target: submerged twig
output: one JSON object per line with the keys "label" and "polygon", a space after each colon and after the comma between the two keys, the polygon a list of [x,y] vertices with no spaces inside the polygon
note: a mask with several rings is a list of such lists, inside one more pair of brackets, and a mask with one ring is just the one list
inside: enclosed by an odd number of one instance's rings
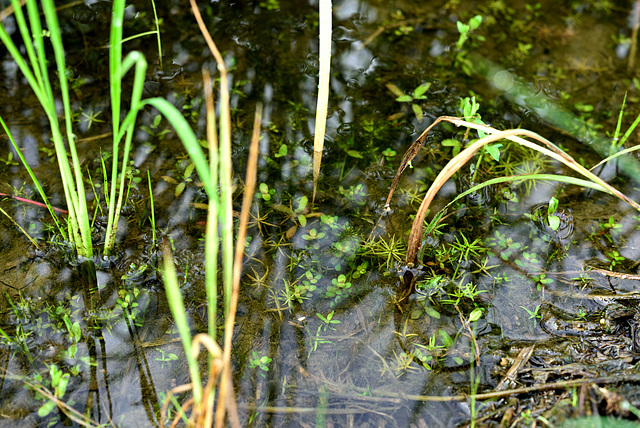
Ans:
{"label": "submerged twig", "polygon": [[499,391],[503,391],[516,380],[518,374],[526,364],[529,360],[533,353],[535,346],[527,346],[522,348],[518,355],[511,366],[494,390]]}
{"label": "submerged twig", "polygon": [[[500,398],[518,394],[527,394],[533,392],[557,389],[565,389],[590,384],[603,385],[624,382],[640,382],[640,375],[620,375],[569,380],[541,384],[501,391],[494,391],[475,395],[476,400],[486,400]],[[378,402],[382,399],[398,399],[422,402],[451,402],[455,401],[462,402],[467,401],[469,397],[466,393],[448,396],[437,396],[406,394],[404,392],[384,391],[377,389],[375,395],[354,395],[358,400]],[[317,411],[317,408],[288,407],[272,407],[245,405],[238,408],[255,412],[276,413],[309,413]],[[357,409],[329,408],[325,410],[327,414],[342,413],[359,413]],[[352,386],[355,392],[371,394],[371,389]],[[348,397],[344,393],[342,397]]]}

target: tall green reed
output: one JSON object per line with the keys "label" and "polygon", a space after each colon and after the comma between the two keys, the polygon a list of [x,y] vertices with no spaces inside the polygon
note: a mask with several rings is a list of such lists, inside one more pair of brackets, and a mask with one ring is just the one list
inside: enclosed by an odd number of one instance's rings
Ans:
{"label": "tall green reed", "polygon": [[[32,89],[47,116],[63,185],[64,193],[69,213],[67,222],[68,234],[58,220],[37,178],[22,155],[19,147],[2,118],[0,120],[22,162],[29,173],[42,199],[46,203],[63,239],[70,239],[75,246],[78,255],[91,258],[93,254],[89,216],[84,187],[84,180],[76,148],[73,130],[63,43],[53,0],[41,0],[41,6],[47,28],[43,28],[37,0],[26,0],[28,23],[17,0],[11,0],[15,13],[16,22],[26,50],[26,56],[22,55],[3,26],[0,26],[0,39],[5,45]],[[125,180],[138,112],[146,105],[151,105],[165,114],[180,138],[195,139],[186,121],[170,103],[160,98],[141,100],[147,65],[147,61],[141,53],[134,51],[123,58],[122,53],[125,0],[114,0],[110,33],[109,56],[110,93],[112,103],[113,131],[111,177],[105,180],[105,194],[108,206],[107,227],[103,252],[108,255],[114,248],[119,218],[125,199]],[[45,51],[45,43],[48,38],[53,49],[63,108],[64,136],[56,108],[56,97],[49,77],[48,62]],[[121,120],[123,78],[133,68],[134,74],[129,109]],[[203,174],[203,166],[196,164],[199,173]],[[160,41],[158,33],[158,45],[160,50]],[[157,25],[155,32],[160,33]]]}
{"label": "tall green reed", "polygon": [[[68,226],[70,238],[76,246],[78,255],[90,258],[93,254],[89,221],[82,174],[75,144],[75,136],[72,130],[72,119],[64,53],[60,29],[53,0],[42,0],[41,5],[48,29],[43,29],[39,10],[35,0],[28,0],[26,6],[29,24],[26,20],[18,0],[12,0],[16,22],[25,46],[27,57],[23,57],[3,26],[0,26],[0,39],[6,47],[29,84],[47,116],[55,149],[58,166],[61,174],[64,192],[68,209]],[[64,136],[58,118],[56,100],[49,77],[48,62],[45,52],[45,41],[48,37],[53,49],[64,113]],[[37,186],[43,200],[49,205],[41,187]],[[21,153],[14,140],[10,137],[16,151]],[[65,229],[59,227],[61,233],[66,240]],[[30,169],[22,156],[19,156],[29,171]],[[9,131],[3,121],[4,130],[10,135]],[[71,154],[71,162],[67,157]],[[66,142],[69,148],[67,153]]]}

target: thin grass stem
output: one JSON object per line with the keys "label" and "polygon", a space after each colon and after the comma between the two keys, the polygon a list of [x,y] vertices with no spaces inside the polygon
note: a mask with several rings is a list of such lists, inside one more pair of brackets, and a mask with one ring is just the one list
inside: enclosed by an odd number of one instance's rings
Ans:
{"label": "thin grass stem", "polygon": [[154,16],[154,21],[156,28],[155,32],[157,36],[158,54],[159,66],[161,70],[163,67],[162,52],[162,48],[160,28],[159,19],[158,19],[156,7],[155,0],[151,0],[152,8]]}
{"label": "thin grass stem", "polygon": [[164,282],[167,295],[167,299],[179,333],[184,349],[187,350],[186,354],[188,365],[193,387],[193,395],[195,403],[200,403],[202,395],[202,388],[198,363],[191,352],[187,351],[191,349],[191,342],[192,338],[180,289],[172,255],[169,247],[167,244],[163,250],[164,256],[163,261],[164,273]]}
{"label": "thin grass stem", "polygon": [[58,230],[61,234],[64,240],[67,240],[67,236],[58,220],[57,216],[44,191],[30,166],[26,161],[12,134],[1,116],[0,119],[0,123],[11,142],[17,154],[35,186],[39,194],[46,206]]}
{"label": "thin grass stem", "polygon": [[39,249],[41,248],[35,240],[17,223],[4,209],[0,208],[0,212],[6,216],[20,231],[24,234],[35,247]]}
{"label": "thin grass stem", "polygon": [[[215,341],[217,337],[217,287],[218,253],[219,244],[218,231],[219,200],[217,194],[213,197],[209,196],[209,201],[206,236],[205,259],[207,268],[205,276],[208,306],[208,333]],[[207,119],[207,139],[209,147],[209,161],[212,184],[212,187],[217,187],[218,167],[218,141],[215,112],[211,80],[209,71],[205,68],[203,71],[203,79],[206,105]]]}
{"label": "thin grass stem", "polygon": [[155,218],[154,200],[153,196],[153,192],[150,177],[150,173],[148,169],[147,171],[148,183],[150,203],[150,207],[151,215],[150,220],[152,232],[152,236],[153,248],[155,249],[157,245],[156,227]]}

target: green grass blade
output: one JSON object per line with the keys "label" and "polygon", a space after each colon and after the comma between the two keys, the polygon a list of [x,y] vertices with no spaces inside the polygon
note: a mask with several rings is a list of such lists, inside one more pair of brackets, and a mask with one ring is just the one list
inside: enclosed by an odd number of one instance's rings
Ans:
{"label": "green grass blade", "polygon": [[54,211],[44,191],[30,166],[26,161],[20,149],[14,139],[9,129],[0,115],[0,123],[9,138],[23,165],[27,171],[39,194],[45,204],[55,223],[56,227],[61,234],[64,240],[67,240],[67,236]]}
{"label": "green grass blade", "polygon": [[[111,198],[115,198],[116,188],[118,189],[118,195],[117,202],[110,200],[108,220],[104,250],[105,254],[109,254],[115,243],[118,222],[120,213],[125,202],[124,194],[126,174],[127,171],[133,136],[135,132],[135,123],[139,111],[142,106],[141,101],[147,65],[147,61],[141,53],[134,51],[127,55],[120,65],[121,78],[133,67],[135,67],[134,78],[134,83],[132,91],[130,109],[119,127],[120,131],[119,135],[114,135],[114,153],[124,137],[124,148],[121,163],[121,170],[119,175],[114,175],[112,178]],[[116,171],[119,160],[113,156],[112,161]]]}
{"label": "green grass blade", "polygon": [[162,56],[162,48],[160,28],[159,20],[158,19],[156,7],[155,0],[151,0],[152,7],[154,16],[154,22],[156,27],[155,31],[157,35],[158,55],[160,69],[164,68],[163,67]]}
{"label": "green grass blade", "polygon": [[164,269],[163,276],[168,302],[179,332],[180,336],[186,355],[193,387],[193,396],[196,404],[200,403],[202,395],[202,388],[198,363],[196,359],[191,352],[191,344],[192,338],[180,289],[178,284],[178,280],[174,265],[174,262],[169,248],[165,246],[164,255]]}
{"label": "green grass blade", "polygon": [[204,153],[196,137],[188,123],[179,110],[165,99],[157,98],[150,98],[142,101],[141,105],[150,105],[158,110],[172,125],[194,164],[200,178],[204,185],[209,198],[217,197],[217,188],[212,186],[210,170]]}
{"label": "green grass blade", "polygon": [[[42,7],[48,27],[46,39],[36,0],[29,0],[26,6],[29,22],[25,21],[23,13],[17,0],[13,0],[17,23],[26,46],[27,55],[33,69],[30,68],[7,34],[4,28],[0,28],[0,37],[30,85],[48,117],[51,129],[51,137],[55,146],[58,165],[62,179],[67,206],[69,213],[67,219],[72,238],[79,255],[91,257],[92,251],[84,191],[79,164],[75,155],[75,177],[71,170],[63,137],[60,131],[54,97],[48,74],[48,63],[45,52],[45,40],[51,41],[56,59],[66,116],[66,135],[74,156],[74,137],[71,131],[71,119],[64,61],[64,52],[54,4],[52,0],[43,0]],[[85,214],[85,221],[78,224],[78,216],[81,212]],[[63,236],[64,231],[59,227]]]}
{"label": "green grass blade", "polygon": [[621,107],[616,125],[616,128],[613,137],[611,148],[609,153],[611,156],[613,150],[623,144],[619,139],[620,131],[622,123],[624,110],[627,96],[627,91],[625,93]]}
{"label": "green grass blade", "polygon": [[109,254],[114,244],[117,225],[117,221],[115,221],[116,211],[116,202],[119,153],[119,146],[121,138],[120,133],[120,112],[121,108],[122,74],[121,70],[122,64],[122,36],[124,20],[124,14],[125,0],[114,0],[112,11],[112,19],[110,27],[109,60],[110,91],[112,108],[112,127],[113,139],[112,146],[111,189],[107,198],[109,206],[107,226],[104,248],[104,254]]}
{"label": "green grass blade", "polygon": [[42,7],[49,30],[49,35],[53,48],[58,75],[65,116],[65,126],[68,145],[72,160],[73,172],[73,177],[75,181],[75,187],[68,183],[71,189],[70,198],[74,208],[76,217],[70,219],[77,221],[77,225],[73,225],[79,230],[80,242],[76,241],[76,247],[82,246],[82,251],[78,250],[78,254],[90,258],[93,254],[90,225],[82,172],[80,163],[75,144],[75,136],[72,129],[72,114],[70,104],[68,83],[66,73],[65,54],[62,41],[61,32],[54,3],[50,0],[42,0]]}
{"label": "green grass blade", "polygon": [[459,194],[449,203],[442,209],[445,210],[458,200],[470,194],[478,191],[485,187],[496,184],[517,182],[522,181],[536,180],[541,181],[553,181],[597,190],[605,193],[612,194],[612,193],[609,189],[591,181],[568,176],[548,174],[532,174],[530,175],[512,176],[500,177],[488,180],[484,182],[474,186],[467,190]]}
{"label": "green grass blade", "polygon": [[[205,274],[205,285],[207,293],[208,317],[208,330],[210,337],[215,341],[217,337],[217,312],[218,290],[217,284],[218,270],[218,253],[220,244],[218,236],[218,218],[220,209],[218,195],[216,194],[214,198],[209,197],[209,208],[207,222],[207,227],[205,241],[205,259],[207,268]],[[207,118],[207,137],[209,153],[209,162],[211,184],[213,188],[218,188],[218,176],[219,158],[217,138],[217,131],[215,111],[210,74],[207,69],[203,69],[203,77]]]}
{"label": "green grass blade", "polygon": [[153,191],[150,178],[150,174],[149,170],[147,170],[149,195],[150,201],[151,218],[150,219],[152,231],[152,237],[153,247],[155,250],[157,239],[156,234],[155,211],[154,206]]}
{"label": "green grass blade", "polygon": [[122,42],[122,43],[126,43],[132,40],[150,35],[156,34],[158,32],[155,30],[152,30],[148,31],[136,34],[123,39]]}
{"label": "green grass blade", "polygon": [[[26,22],[18,0],[12,0],[12,4],[17,25],[23,39],[29,61],[33,70],[33,74],[10,38],[8,42],[3,38],[2,40],[19,67],[27,79],[30,85],[39,99],[44,99],[43,94],[39,94],[43,82],[39,67],[38,66],[39,62],[35,54],[33,42],[29,31],[29,27]],[[0,26],[3,33],[5,28]]]}
{"label": "green grass blade", "polygon": [[618,157],[631,152],[635,151],[640,150],[640,145],[636,145],[636,146],[631,147],[618,152],[604,159],[597,164],[588,170],[592,171],[601,165],[602,165]]}

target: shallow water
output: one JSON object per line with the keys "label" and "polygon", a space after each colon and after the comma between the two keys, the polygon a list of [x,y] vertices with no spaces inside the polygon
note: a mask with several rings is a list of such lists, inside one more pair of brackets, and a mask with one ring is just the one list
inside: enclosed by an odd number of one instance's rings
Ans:
{"label": "shallow water", "polygon": [[[332,80],[322,181],[314,208],[301,206],[302,197],[311,197],[311,159],[318,70],[316,4],[297,2],[214,3],[202,10],[231,70],[235,170],[239,196],[255,102],[265,104],[257,190],[251,217],[233,353],[235,391],[242,425],[263,426],[455,426],[468,423],[472,415],[490,425],[510,408],[517,424],[529,408],[548,418],[573,416],[561,395],[532,395],[529,404],[501,398],[494,402],[438,401],[438,397],[493,391],[521,348],[536,345],[528,366],[511,387],[591,376],[634,374],[637,349],[635,303],[585,295],[634,292],[637,278],[613,275],[637,273],[639,223],[634,210],[611,196],[577,187],[544,182],[495,185],[452,205],[438,232],[425,239],[420,268],[408,274],[403,264],[407,232],[426,189],[453,154],[445,139],[465,139],[464,130],[442,125],[429,136],[413,167],[405,172],[391,204],[393,212],[375,227],[404,149],[439,115],[460,115],[460,99],[475,95],[483,121],[499,129],[528,128],[548,138],[589,167],[607,155],[619,108],[628,90],[623,132],[637,115],[638,88],[626,68],[627,9],[602,9],[603,2],[576,2],[560,10],[554,1],[535,6],[500,1],[460,5],[430,1],[394,3],[342,1],[334,4]],[[9,199],[1,206],[43,246],[37,251],[4,216],[1,220],[2,305],[0,362],[6,374],[0,381],[0,412],[8,423],[28,426],[72,423],[56,411],[42,419],[35,413],[45,400],[24,388],[25,380],[49,383],[48,365],[54,364],[73,374],[64,401],[97,422],[126,426],[155,426],[167,390],[189,381],[183,353],[172,322],[158,268],[161,257],[151,238],[146,171],[150,170],[160,242],[171,242],[194,333],[206,330],[202,236],[207,215],[192,204],[207,202],[195,173],[188,174],[188,159],[164,120],[154,124],[155,112],[144,112],[136,138],[131,189],[114,256],[95,258],[96,272],[88,271],[52,233],[44,210]],[[75,98],[81,155],[97,191],[88,197],[102,200],[100,153],[108,158],[110,125],[105,42],[106,27],[99,3],[61,12],[69,64],[77,83]],[[145,96],[164,96],[182,109],[199,136],[205,135],[200,67],[216,68],[186,6],[164,2],[158,11],[163,20],[164,70],[148,72]],[[5,57],[1,111],[55,205],[64,205],[39,107]],[[529,172],[568,174],[561,164],[504,143],[499,163],[484,157],[474,178],[477,158],[444,186],[433,205],[439,209],[479,180]],[[624,163],[607,165],[597,173],[633,199],[637,199],[635,154]],[[4,193],[35,198],[30,180],[6,152],[0,165]],[[129,35],[150,29],[148,5],[135,3],[124,26]],[[467,22],[476,14],[484,21],[459,51],[456,21]],[[144,51],[151,64],[158,55],[153,38],[138,38],[125,47]],[[553,195],[559,200],[560,229],[550,230],[546,206]],[[397,102],[389,84],[414,97],[412,102]],[[96,241],[103,239],[105,218],[98,210]],[[424,83],[431,83],[422,100],[412,91]],[[416,290],[406,288],[411,274],[417,277]],[[626,396],[632,402],[637,393],[632,384]],[[372,230],[377,243],[364,245]],[[480,309],[476,323],[466,321]],[[413,103],[424,113],[418,118]]]}

